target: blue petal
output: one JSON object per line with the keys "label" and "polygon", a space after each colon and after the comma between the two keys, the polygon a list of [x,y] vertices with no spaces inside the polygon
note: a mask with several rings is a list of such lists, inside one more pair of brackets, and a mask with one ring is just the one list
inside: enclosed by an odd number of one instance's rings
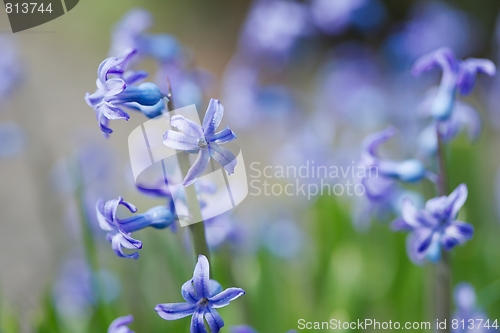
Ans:
{"label": "blue petal", "polygon": [[428,71],[436,67],[440,67],[443,71],[455,71],[458,66],[458,62],[452,50],[445,47],[443,47],[424,55],[417,59],[412,68],[412,74],[419,75],[424,72]]}
{"label": "blue petal", "polygon": [[204,322],[203,317],[204,310],[200,309],[197,309],[193,314],[191,321],[190,332],[191,333],[207,333]]}
{"label": "blue petal", "polygon": [[181,292],[183,297],[188,303],[195,304],[201,299],[196,293],[193,286],[193,280],[191,279],[184,283],[181,288]]}
{"label": "blue petal", "polygon": [[461,184],[448,196],[449,202],[450,200],[451,208],[450,217],[454,218],[455,217],[457,216],[459,211],[464,204],[467,198],[468,194],[468,190],[466,185],[465,184]]}
{"label": "blue petal", "polygon": [[138,86],[127,86],[125,90],[119,94],[115,96],[110,98],[109,101],[116,101],[119,103],[124,103],[135,102],[147,106],[153,106],[157,104],[161,99],[162,101],[163,96],[159,89],[155,84],[150,82],[146,82]]}
{"label": "blue petal", "polygon": [[117,233],[111,237],[112,248],[116,255],[123,258],[127,258],[138,259],[139,255],[137,252],[135,252],[131,254],[125,254],[122,249],[122,246],[126,241],[121,233]]}
{"label": "blue petal", "polygon": [[457,86],[459,90],[462,95],[466,95],[470,93],[473,89],[475,85],[476,79],[476,75],[479,73],[484,73],[490,76],[494,76],[496,71],[495,65],[491,60],[485,59],[469,58],[461,63],[459,72],[457,80]]}
{"label": "blue petal", "polygon": [[201,149],[198,156],[196,160],[188,171],[183,181],[183,186],[188,186],[195,182],[197,178],[201,176],[209,163],[210,159],[209,149]]}
{"label": "blue petal", "polygon": [[175,128],[189,136],[198,138],[202,138],[204,136],[203,131],[200,125],[189,119],[187,119],[181,115],[174,115],[171,119],[171,125],[174,129]]}
{"label": "blue petal", "polygon": [[443,247],[447,250],[451,249],[457,245],[462,244],[469,240],[473,237],[474,231],[473,226],[467,223],[458,221],[455,221],[445,228],[444,233],[442,237],[442,241]]}
{"label": "blue petal", "polygon": [[367,153],[372,156],[376,156],[376,152],[379,146],[386,141],[392,137],[396,134],[396,129],[391,126],[384,130],[370,135],[365,138],[363,142],[363,150]]}
{"label": "blue petal", "polygon": [[209,141],[214,142],[219,144],[229,142],[235,139],[236,139],[236,134],[227,126],[226,128],[212,136],[209,140]]}
{"label": "blue petal", "polygon": [[107,332],[110,333],[135,333],[127,327],[126,326],[133,322],[133,318],[134,319],[132,315],[130,315],[126,316],[120,317],[114,320],[110,325]]}
{"label": "blue petal", "polygon": [[97,219],[98,222],[101,229],[105,231],[110,231],[114,229],[114,225],[112,219],[111,221],[106,218],[104,211],[104,207],[105,205],[103,200],[99,199],[96,203],[95,208]]}
{"label": "blue petal", "polygon": [[234,169],[237,163],[236,157],[231,151],[226,148],[222,147],[215,143],[211,143],[209,146],[210,156],[220,164],[230,174],[234,173]]}
{"label": "blue petal", "polygon": [[188,316],[192,314],[195,310],[196,306],[195,304],[181,303],[168,303],[166,304],[159,304],[155,307],[155,311],[165,320],[175,320],[183,318]]}
{"label": "blue petal", "polygon": [[194,137],[172,130],[168,130],[163,137],[163,143],[167,146],[174,149],[187,151],[190,150],[196,150],[200,149],[198,145],[199,138]]}
{"label": "blue petal", "polygon": [[193,283],[194,289],[198,297],[203,298],[207,298],[210,296],[209,273],[209,263],[207,259],[204,255],[199,255],[197,265],[196,263],[195,269],[193,275]]}
{"label": "blue petal", "polygon": [[211,332],[212,333],[218,333],[223,326],[224,326],[224,322],[222,318],[219,314],[215,309],[209,307],[205,313],[205,318],[210,328]]}
{"label": "blue petal", "polygon": [[224,113],[224,108],[217,99],[211,99],[204,118],[202,126],[204,132],[206,137],[209,138],[213,136],[221,121]]}
{"label": "blue petal", "polygon": [[107,102],[104,102],[98,106],[97,107],[97,111],[107,118],[108,119],[112,120],[123,119],[127,120],[131,117],[128,114],[118,107],[117,107],[112,104]]}
{"label": "blue petal", "polygon": [[228,288],[220,293],[210,298],[209,297],[210,305],[214,308],[219,308],[227,306],[232,301],[236,299],[245,294],[244,290],[240,288]]}

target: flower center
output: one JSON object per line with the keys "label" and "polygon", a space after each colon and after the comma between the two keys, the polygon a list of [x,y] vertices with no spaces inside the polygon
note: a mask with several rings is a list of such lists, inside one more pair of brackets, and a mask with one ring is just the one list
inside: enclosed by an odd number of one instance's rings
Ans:
{"label": "flower center", "polygon": [[199,305],[201,306],[205,306],[209,304],[209,300],[207,298],[203,298],[199,301]]}
{"label": "flower center", "polygon": [[198,143],[199,149],[200,147],[202,149],[207,148],[208,144],[206,139],[207,138],[203,137],[199,139]]}

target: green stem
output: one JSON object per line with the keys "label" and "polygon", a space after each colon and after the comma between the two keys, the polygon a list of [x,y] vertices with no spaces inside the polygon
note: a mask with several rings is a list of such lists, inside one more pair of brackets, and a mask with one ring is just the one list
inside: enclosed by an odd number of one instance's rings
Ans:
{"label": "green stem", "polygon": [[[437,264],[435,270],[435,297],[436,302],[435,304],[436,318],[441,322],[446,320],[447,328],[440,329],[436,328],[436,332],[442,333],[451,332],[451,279],[452,273],[450,256],[448,252],[441,250],[442,252],[441,260]],[[446,155],[445,147],[439,132],[439,122],[437,126],[438,149],[437,153],[438,165],[438,173],[437,190],[439,196],[444,196],[449,194],[447,174]]]}
{"label": "green stem", "polygon": [[[195,258],[195,262],[199,255],[204,255],[210,262],[210,255],[206,239],[204,224],[199,203],[194,185],[184,187],[186,201],[189,213],[191,221],[200,221],[200,222],[189,225],[193,246]],[[182,152],[177,155],[182,174],[185,175],[190,167],[189,155],[185,152]],[[169,111],[174,111],[175,109],[172,91],[170,85],[170,81],[168,81],[169,89],[167,107]]]}

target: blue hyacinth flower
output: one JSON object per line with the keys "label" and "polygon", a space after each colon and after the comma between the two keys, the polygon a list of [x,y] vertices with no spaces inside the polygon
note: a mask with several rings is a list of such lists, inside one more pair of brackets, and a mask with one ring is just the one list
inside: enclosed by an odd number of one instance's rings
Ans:
{"label": "blue hyacinth flower", "polygon": [[415,76],[437,67],[442,70],[442,76],[438,92],[431,106],[431,113],[436,120],[445,120],[449,118],[452,112],[457,91],[463,95],[469,94],[475,85],[477,73],[483,73],[492,76],[496,73],[496,68],[493,62],[487,59],[470,58],[463,61],[457,60],[452,50],[448,48],[444,47],[436,50],[419,58],[413,66],[412,72]]}
{"label": "blue hyacinth flower", "polygon": [[467,197],[467,185],[461,184],[448,196],[444,196],[433,198],[427,201],[423,210],[418,210],[410,199],[405,199],[402,208],[402,217],[394,221],[392,225],[393,229],[399,231],[410,231],[408,242],[408,254],[411,260],[419,264],[424,258],[434,262],[440,260],[441,249],[448,251],[460,244],[463,244],[472,238],[474,231],[473,226],[465,222],[456,220],[458,212],[465,202]]}
{"label": "blue hyacinth flower", "polygon": [[216,309],[227,306],[232,301],[245,294],[245,290],[238,288],[229,288],[223,291],[220,284],[216,281],[209,278],[209,262],[205,256],[200,255],[194,271],[192,279],[188,280],[181,288],[182,295],[186,302],[184,303],[174,303],[158,304],[155,309],[160,316],[166,320],[177,320],[188,316],[192,316],[190,330],[191,333],[207,333],[205,326],[205,319],[212,333],[217,333],[224,325],[224,321]]}
{"label": "blue hyacinth flower", "polygon": [[201,126],[194,122],[179,115],[172,116],[171,121],[171,126],[179,131],[169,130],[164,134],[164,144],[169,147],[179,150],[198,154],[197,159],[188,171],[183,181],[183,185],[187,186],[195,182],[197,178],[201,176],[208,165],[211,157],[218,162],[229,174],[233,173],[237,162],[236,158],[230,150],[220,146],[220,145],[236,139],[236,135],[228,126],[218,133],[215,132],[221,122],[224,112],[224,108],[220,102],[215,99],[211,99]]}
{"label": "blue hyacinth flower", "polygon": [[127,66],[137,51],[133,49],[129,49],[123,57],[114,57],[108,58],[101,63],[98,69],[98,78],[96,82],[97,90],[92,94],[87,93],[85,97],[86,103],[94,109],[101,130],[106,136],[113,132],[109,127],[109,120],[122,119],[127,120],[131,117],[124,111],[123,106],[141,111],[147,116],[151,118],[161,115],[164,109],[163,95],[155,84],[148,82],[143,83],[139,85],[133,85],[146,78],[148,74],[142,71],[131,72],[126,70]]}
{"label": "blue hyacinth flower", "polygon": [[120,257],[138,259],[139,255],[137,252],[130,254],[125,254],[122,248],[133,249],[142,249],[142,242],[131,237],[131,233],[148,227],[152,227],[158,229],[163,229],[168,227],[174,222],[175,218],[174,214],[165,206],[159,206],[151,208],[147,212],[123,219],[117,218],[117,208],[121,205],[127,208],[130,212],[135,213],[138,209],[129,202],[124,201],[122,197],[104,202],[101,198],[96,204],[96,213],[100,228],[108,233],[106,237],[112,244],[113,251]]}
{"label": "blue hyacinth flower", "polygon": [[110,325],[108,329],[108,333],[134,333],[134,332],[126,326],[133,322],[133,318],[134,319],[132,315],[129,315],[127,316],[120,317],[114,320]]}

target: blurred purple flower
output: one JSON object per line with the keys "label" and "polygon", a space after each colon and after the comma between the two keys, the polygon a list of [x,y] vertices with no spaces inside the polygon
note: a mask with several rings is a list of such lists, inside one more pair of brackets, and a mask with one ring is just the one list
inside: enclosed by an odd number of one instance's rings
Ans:
{"label": "blurred purple flower", "polygon": [[432,103],[430,111],[432,116],[438,120],[445,120],[449,118],[452,112],[457,90],[460,94],[465,95],[469,94],[472,90],[476,81],[476,76],[479,72],[491,76],[495,75],[496,69],[494,63],[487,59],[469,58],[463,61],[457,60],[452,50],[446,47],[442,47],[417,59],[412,69],[413,75],[419,75],[438,66],[442,71],[442,76],[438,91]]}
{"label": "blurred purple flower", "polygon": [[108,333],[135,333],[126,326],[132,323],[134,319],[132,315],[129,315],[127,316],[120,317],[114,320],[110,325],[108,329]]}
{"label": "blurred purple flower", "polygon": [[329,34],[336,35],[342,33],[352,24],[363,29],[369,28],[373,29],[385,19],[386,13],[384,6],[381,2],[374,0],[339,0],[335,1],[327,0],[312,0],[311,5],[311,12],[312,18],[316,26],[324,32]]}
{"label": "blurred purple flower", "polygon": [[18,60],[18,55],[15,47],[12,41],[9,37],[5,36],[0,36],[0,103],[6,99],[11,91],[13,86],[20,80],[21,72],[21,67]]}
{"label": "blurred purple flower", "polygon": [[308,18],[309,14],[306,6],[296,1],[274,0],[257,0],[253,4],[244,26],[240,40],[240,52],[242,56],[249,57],[250,61],[254,56],[257,61],[266,60],[282,63],[288,59],[292,50],[294,47],[298,38],[309,33],[308,28]]}
{"label": "blurred purple flower", "polygon": [[149,56],[155,59],[161,63],[176,61],[182,52],[182,49],[176,38],[167,34],[148,34],[144,32],[153,26],[153,18],[150,12],[141,8],[135,8],[128,11],[115,26],[112,33],[112,42],[109,54],[111,55],[120,54],[128,49],[137,49],[139,56]]}
{"label": "blurred purple flower", "polygon": [[261,237],[263,238],[263,244],[271,254],[277,257],[285,259],[294,259],[299,255],[304,246],[304,236],[302,231],[296,223],[287,219],[281,219],[277,221],[268,223],[262,231]]}
{"label": "blurred purple flower", "polygon": [[441,253],[441,247],[448,251],[460,244],[463,244],[472,238],[475,229],[470,224],[456,220],[459,210],[465,202],[467,197],[467,188],[465,184],[461,184],[448,196],[443,196],[434,198],[427,201],[424,210],[418,210],[410,199],[404,199],[402,210],[402,217],[394,221],[392,225],[393,229],[397,231],[411,231],[408,241],[408,246],[409,256],[414,262],[419,263],[425,258],[431,261],[435,262],[439,261]]}
{"label": "blurred purple flower", "polygon": [[188,280],[182,287],[182,295],[186,302],[184,303],[173,303],[159,304],[154,308],[162,318],[166,320],[177,320],[192,315],[190,330],[191,333],[207,333],[204,317],[212,333],[217,333],[224,325],[224,321],[216,309],[227,306],[232,301],[245,294],[245,291],[239,288],[229,288],[223,291],[221,286],[217,281],[209,279],[209,262],[205,256],[199,255],[192,279]]}
{"label": "blurred purple flower", "polygon": [[164,144],[169,147],[191,153],[198,153],[198,157],[187,173],[183,182],[184,187],[192,184],[196,179],[202,175],[209,162],[211,157],[224,167],[229,174],[233,173],[237,162],[236,158],[230,150],[218,145],[234,140],[236,136],[228,126],[216,134],[215,132],[223,118],[224,108],[217,99],[211,99],[204,118],[202,126],[180,115],[171,116],[171,127],[179,131],[169,130],[164,134]]}
{"label": "blurred purple flower", "polygon": [[8,157],[16,155],[23,151],[25,147],[26,143],[26,134],[24,130],[18,125],[14,123],[5,123],[0,123],[0,157]]}
{"label": "blurred purple flower", "polygon": [[[234,326],[230,328],[230,333],[258,333],[257,331],[250,326],[246,325],[241,325],[237,326]],[[296,333],[296,331],[294,330],[289,330],[291,331],[287,331],[287,333]]]}
{"label": "blurred purple flower", "polygon": [[[469,140],[473,141],[480,137],[482,125],[481,119],[476,109],[471,105],[458,99],[454,104],[452,112],[450,116],[447,120],[437,122],[433,121],[426,127],[422,130],[418,138],[418,142],[420,150],[425,156],[433,156],[437,150],[437,128],[441,137],[444,142],[451,142],[461,131],[465,129]],[[431,116],[430,112],[432,103],[437,92],[435,88],[428,93],[428,96],[420,106],[420,114],[423,116]]]}
{"label": "blurred purple flower", "polygon": [[[427,173],[424,166],[419,160],[411,159],[398,162],[380,159],[377,155],[378,147],[383,143],[395,135],[396,131],[392,126],[382,131],[375,133],[365,138],[363,145],[363,150],[360,164],[366,168],[365,173],[370,174],[373,169],[377,172],[375,183],[377,184],[372,188],[378,192],[384,192],[387,187],[390,186],[390,182],[385,179],[394,179],[406,182],[415,182],[421,180]],[[370,195],[369,189],[373,186],[368,186],[367,190],[367,194]],[[363,182],[368,182],[367,176]],[[383,178],[378,178],[380,174]],[[373,180],[373,176],[369,178]]]}
{"label": "blurred purple flower", "polygon": [[159,89],[155,84],[148,82],[136,86],[132,85],[144,79],[148,74],[142,71],[132,72],[126,70],[128,63],[136,53],[136,50],[133,49],[126,51],[125,56],[117,58],[115,57],[108,58],[101,63],[98,69],[98,77],[96,84],[98,88],[94,94],[86,94],[85,99],[88,105],[94,108],[98,122],[102,131],[106,136],[113,132],[108,126],[109,120],[120,119],[128,120],[130,116],[122,110],[123,106],[135,109],[143,112],[148,117],[153,118],[161,114],[164,108],[163,96]]}
{"label": "blurred purple flower", "polygon": [[[53,289],[53,297],[58,313],[66,317],[75,318],[75,317],[82,318],[89,316],[99,296],[105,302],[110,302],[114,300],[118,297],[121,288],[120,281],[112,273],[103,270],[94,274],[86,262],[79,256],[75,258],[73,257],[65,259],[59,268],[55,283]],[[96,283],[96,279],[99,279],[99,283],[103,286],[101,294],[97,294]]]}
{"label": "blurred purple flower", "polygon": [[[457,329],[453,329],[452,333],[469,333],[498,332],[498,330],[493,327],[484,327],[488,319],[487,315],[477,307],[476,300],[476,294],[473,286],[468,283],[463,282],[456,285],[454,292],[454,297],[456,308],[453,318],[454,319],[458,320],[459,324]],[[462,320],[464,323],[462,328]],[[472,323],[474,325],[468,325]]]}
{"label": "blurred purple flower", "polygon": [[471,13],[455,8],[448,3],[440,1],[418,1],[413,4],[409,12],[409,18],[398,25],[396,32],[389,36],[384,45],[385,53],[389,58],[389,63],[398,69],[405,70],[420,56],[445,45],[449,46],[458,55],[462,57],[481,49],[485,41],[481,22]]}
{"label": "blurred purple flower", "polygon": [[174,215],[167,207],[161,206],[154,207],[143,213],[124,219],[117,218],[117,210],[119,205],[123,205],[131,212],[135,213],[137,208],[120,197],[118,199],[110,200],[105,203],[101,198],[96,204],[96,212],[98,221],[101,229],[108,232],[106,237],[112,244],[113,251],[120,257],[138,259],[139,255],[137,252],[130,254],[125,254],[122,248],[133,249],[142,249],[142,242],[131,237],[131,233],[149,227],[160,229],[166,228],[174,222]]}

